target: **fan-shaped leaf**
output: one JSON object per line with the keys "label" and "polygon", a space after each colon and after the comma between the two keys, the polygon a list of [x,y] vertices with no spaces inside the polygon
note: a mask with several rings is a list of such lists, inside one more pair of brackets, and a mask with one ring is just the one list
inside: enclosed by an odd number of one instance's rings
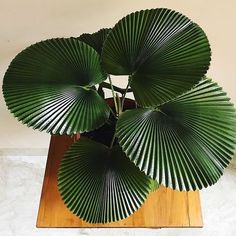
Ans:
{"label": "fan-shaped leaf", "polygon": [[132,163],[125,155],[119,146],[116,146],[111,149],[104,145],[82,137],[78,142],[72,145],[63,158],[59,171],[58,184],[60,193],[66,205],[74,214],[91,223],[103,223],[120,220],[127,217],[140,207],[146,198],[151,189],[151,180]]}
{"label": "fan-shaped leaf", "polygon": [[3,83],[3,92],[8,107],[11,111],[18,119],[32,127],[54,133],[65,133],[70,134],[78,132],[90,131],[102,125],[109,116],[109,109],[105,102],[97,93],[89,87],[106,79],[106,75],[101,71],[99,55],[94,49],[80,41],[75,39],[70,38],[68,39],[53,39],[40,42],[29,47],[17,55],[10,65],[5,75]]}
{"label": "fan-shaped leaf", "polygon": [[107,36],[110,31],[110,29],[105,28],[100,30],[99,31],[92,34],[86,33],[83,34],[78,37],[79,40],[89,45],[95,49],[100,55],[102,50],[103,44]]}
{"label": "fan-shaped leaf", "polygon": [[106,75],[101,71],[99,55],[93,48],[82,42],[77,39],[71,38],[57,38],[43,41],[30,46],[17,55],[11,63],[4,77],[5,83],[12,84],[18,83],[21,84],[52,84],[75,85],[84,86],[92,86],[101,82],[106,79]]}
{"label": "fan-shaped leaf", "polygon": [[152,192],[157,190],[160,186],[159,183],[155,180],[151,179],[151,183],[150,187]]}
{"label": "fan-shaped leaf", "polygon": [[167,103],[154,110],[146,108],[127,111],[122,114],[117,124],[117,134],[119,142],[128,157],[142,170],[160,183],[172,188],[181,190],[200,189],[213,184],[219,179],[222,174],[224,169],[229,163],[234,154],[236,141],[236,113],[234,107],[219,86],[209,80],[203,80],[194,88],[188,92],[174,100]]}
{"label": "fan-shaped leaf", "polygon": [[120,75],[132,75],[131,89],[133,89],[134,95],[138,103],[144,107],[160,104],[169,100],[189,89],[198,82],[206,72],[209,66],[210,58],[210,49],[207,37],[201,28],[186,17],[174,11],[167,9],[153,9],[133,13],[120,20],[110,32],[105,42],[102,54],[102,63],[106,71],[111,74]]}
{"label": "fan-shaped leaf", "polygon": [[6,94],[5,99],[7,105],[13,114],[21,121],[29,126],[32,126],[34,129],[45,130],[54,134],[71,134],[79,132],[83,132],[93,130],[101,126],[108,119],[110,110],[106,103],[97,93],[97,92],[91,89],[86,89],[76,86],[69,86],[57,85],[49,86],[27,85],[14,85],[14,89],[12,86],[5,85],[4,90]]}

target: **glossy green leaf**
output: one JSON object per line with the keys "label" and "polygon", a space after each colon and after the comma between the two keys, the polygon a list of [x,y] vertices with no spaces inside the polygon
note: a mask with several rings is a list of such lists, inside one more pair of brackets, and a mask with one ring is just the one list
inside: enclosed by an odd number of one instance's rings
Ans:
{"label": "glossy green leaf", "polygon": [[128,157],[143,171],[161,184],[175,189],[184,190],[191,190],[199,189],[214,184],[220,177],[232,158],[235,150],[236,140],[236,113],[234,108],[229,99],[219,86],[210,80],[204,79],[198,85],[188,92],[169,102],[155,109],[143,108],[127,111],[122,114],[117,124],[117,133],[118,141]]}
{"label": "glossy green leaf", "polygon": [[156,191],[160,186],[160,184],[155,180],[151,179],[151,183],[150,187],[152,192]]}
{"label": "glossy green leaf", "polygon": [[90,131],[102,125],[109,118],[109,109],[104,100],[90,87],[106,79],[106,75],[101,71],[99,55],[93,48],[78,40],[70,38],[68,39],[52,39],[40,42],[29,47],[17,55],[10,65],[4,77],[3,86],[3,91],[6,103],[11,112],[20,120],[28,125],[40,130],[45,130],[49,132],[63,134],[70,134],[78,132]]}
{"label": "glossy green leaf", "polygon": [[66,205],[73,213],[89,223],[103,223],[117,221],[127,217],[139,208],[145,200],[151,189],[151,180],[132,163],[125,155],[119,146],[115,146],[111,149],[104,145],[82,137],[78,142],[74,143],[66,153],[61,163],[58,176],[58,183],[60,194]]}
{"label": "glossy green leaf", "polygon": [[109,34],[104,44],[102,55],[102,65],[108,73],[116,75],[132,75],[131,87],[133,90],[135,98],[140,105],[146,107],[163,103],[181,94],[189,89],[199,82],[208,69],[210,61],[210,48],[207,37],[201,28],[183,15],[177,12],[167,9],[160,8],[136,12],[129,15],[120,20],[114,27]]}
{"label": "glossy green leaf", "polygon": [[103,125],[108,118],[110,110],[106,103],[97,93],[97,92],[91,89],[86,89],[76,86],[69,86],[57,85],[49,86],[27,85],[15,85],[14,88],[12,86],[5,85],[4,90],[7,95],[5,96],[6,104],[14,115],[25,124],[41,131],[43,130],[55,134],[71,134],[79,132],[91,131]]}
{"label": "glossy green leaf", "polygon": [[4,77],[5,83],[10,84],[37,84],[41,85],[54,84],[72,85],[87,86],[92,86],[101,82],[106,79],[106,75],[102,71],[100,64],[100,58],[98,53],[93,48],[77,39],[71,38],[57,38],[43,41],[30,46],[16,56],[11,63]]}
{"label": "glossy green leaf", "polygon": [[99,31],[92,34],[86,33],[83,34],[78,37],[79,40],[89,45],[95,49],[100,55],[102,50],[103,44],[107,36],[110,31],[110,29],[105,28],[100,30]]}

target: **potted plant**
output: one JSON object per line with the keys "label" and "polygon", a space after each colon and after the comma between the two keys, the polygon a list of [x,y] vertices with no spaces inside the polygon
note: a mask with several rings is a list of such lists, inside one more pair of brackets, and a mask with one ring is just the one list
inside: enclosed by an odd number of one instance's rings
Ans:
{"label": "potted plant", "polygon": [[[205,77],[210,63],[211,52],[207,37],[201,28],[184,15],[169,9],[160,8],[135,12],[123,18],[112,29],[103,29],[93,34],[83,34],[78,37],[49,39],[30,46],[18,54],[11,63],[4,77],[3,90],[6,103],[11,112],[22,122],[32,127],[52,134],[67,135],[81,133],[81,138],[69,148],[62,161],[58,175],[58,188],[67,207],[75,214],[88,222],[101,223],[116,221],[127,217],[139,208],[153,189],[157,188],[159,184],[183,191],[201,189],[216,183],[233,157],[236,141],[236,112],[226,95],[216,83]],[[127,88],[120,88],[113,85],[111,75],[127,75]],[[104,88],[111,89],[113,98],[107,101],[104,97]],[[126,95],[129,91],[133,93],[134,101],[126,100]]]}

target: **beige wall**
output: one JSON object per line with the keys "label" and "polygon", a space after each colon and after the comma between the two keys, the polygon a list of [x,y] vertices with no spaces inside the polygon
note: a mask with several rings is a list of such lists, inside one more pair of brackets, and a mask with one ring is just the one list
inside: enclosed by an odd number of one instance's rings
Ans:
{"label": "beige wall", "polygon": [[[179,11],[186,15],[201,26],[205,31],[209,38],[213,52],[211,65],[208,75],[221,84],[236,105],[236,75],[235,71],[236,67],[236,16],[235,12],[236,8],[236,0],[230,0],[141,0],[71,0],[0,0],[0,83],[10,62],[16,54],[29,45],[44,39],[56,37],[64,37],[77,36],[85,32],[93,32],[104,27],[111,27],[122,17],[131,12],[142,9],[164,7],[170,8]],[[2,94],[0,94],[0,148],[43,148],[48,146],[49,135],[38,131],[34,131],[18,122],[6,109],[3,99]]]}

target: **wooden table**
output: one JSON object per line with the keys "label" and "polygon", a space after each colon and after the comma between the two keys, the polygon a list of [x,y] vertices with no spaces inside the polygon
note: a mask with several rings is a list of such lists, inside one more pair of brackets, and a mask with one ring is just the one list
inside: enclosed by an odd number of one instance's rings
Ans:
{"label": "wooden table", "polygon": [[95,227],[135,227],[144,228],[148,227],[150,228],[173,227],[202,227],[203,225],[201,213],[199,191],[191,192],[183,192],[175,191],[165,187],[161,187],[150,195],[146,202],[139,210],[129,217],[118,222],[103,224],[90,224],[83,221],[71,213],[64,204],[57,189],[57,173],[61,159],[64,153],[68,148],[79,136],[55,136],[57,135],[51,137],[49,152],[44,179],[37,221],[37,227],[49,227],[47,228],[56,227],[86,227],[90,228]]}

